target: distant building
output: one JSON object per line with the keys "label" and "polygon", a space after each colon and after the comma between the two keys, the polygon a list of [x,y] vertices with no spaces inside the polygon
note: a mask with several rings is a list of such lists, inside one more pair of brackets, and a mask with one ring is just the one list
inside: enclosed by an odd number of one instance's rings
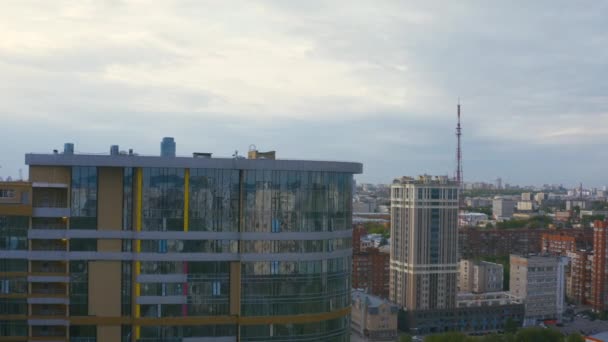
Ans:
{"label": "distant building", "polygon": [[470,227],[473,226],[477,226],[484,223],[487,223],[488,219],[488,215],[483,213],[476,213],[470,212],[468,213],[460,213],[459,216],[459,222],[461,227],[464,226]]}
{"label": "distant building", "polygon": [[525,192],[521,194],[521,201],[525,201],[527,202],[532,201],[533,196],[532,193],[528,192]]}
{"label": "distant building", "polygon": [[480,197],[477,197],[473,198],[467,198],[465,201],[467,206],[474,208],[487,207],[491,207],[492,205],[492,199]]}
{"label": "distant building", "polygon": [[366,293],[358,290],[352,290],[352,297],[351,324],[351,331],[362,337],[367,341],[395,341],[398,334],[398,317],[399,307],[395,304],[391,303],[386,300]]}
{"label": "distant building", "polygon": [[364,250],[353,254],[352,288],[363,289],[369,293],[384,298],[389,298],[390,258],[390,251],[386,248],[381,248],[369,247]]}
{"label": "distant building", "polygon": [[524,254],[531,253],[538,253],[540,249],[541,233],[547,230],[536,229],[462,229],[458,231],[459,241],[458,245],[460,258],[475,258],[485,256],[506,256],[512,253]]}
{"label": "distant building", "polygon": [[356,213],[371,213],[375,211],[375,203],[367,202],[359,202],[359,201],[353,203],[353,212]]}
{"label": "distant building", "polygon": [[567,258],[546,256],[526,256],[510,255],[510,293],[515,296],[524,299],[525,305],[525,315],[524,326],[535,325],[538,321],[548,319],[554,319],[561,320],[562,314],[564,310],[565,286],[565,267],[567,263]]}
{"label": "distant building", "polygon": [[164,137],[161,142],[161,157],[175,157],[176,155],[176,144],[173,137]]}
{"label": "distant building", "polygon": [[564,222],[569,221],[572,216],[572,212],[571,210],[568,210],[564,211],[556,211],[555,214],[555,219],[558,221]]}
{"label": "distant building", "polygon": [[514,212],[515,204],[514,200],[503,198],[497,198],[493,200],[493,206],[492,204],[494,218],[498,220],[501,219],[508,219],[512,217]]}
{"label": "distant building", "polygon": [[361,236],[360,239],[360,251],[364,251],[368,248],[378,248],[384,244],[388,243],[387,242],[386,238],[385,238],[380,234],[366,234],[368,235]]}
{"label": "distant building", "polygon": [[572,210],[576,207],[577,207],[582,210],[591,208],[590,207],[590,203],[586,200],[567,200],[566,203],[566,210]]}
{"label": "distant building", "polygon": [[593,292],[592,299],[592,306],[594,311],[599,312],[608,309],[608,269],[608,221],[594,221],[594,238],[593,242],[594,246],[593,264],[592,285]]}
{"label": "distant building", "polygon": [[569,252],[573,252],[577,250],[576,239],[574,236],[570,236],[559,234],[555,234],[543,233],[541,239],[542,249],[542,253],[554,255],[560,255],[565,256]]}
{"label": "distant building", "polygon": [[542,203],[548,199],[548,195],[546,193],[540,192],[534,196],[534,200],[538,203]]}
{"label": "distant building", "polygon": [[520,211],[533,211],[534,209],[534,203],[531,201],[518,201],[517,204],[517,210]]}
{"label": "distant building", "polygon": [[566,297],[571,301],[579,305],[585,305],[591,303],[592,299],[592,253],[582,250],[584,251],[569,251],[565,254],[570,260],[570,264],[566,274]]}
{"label": "distant building", "polygon": [[460,292],[481,293],[503,291],[503,265],[484,261],[466,260],[460,260],[459,265],[459,271],[458,286]]}

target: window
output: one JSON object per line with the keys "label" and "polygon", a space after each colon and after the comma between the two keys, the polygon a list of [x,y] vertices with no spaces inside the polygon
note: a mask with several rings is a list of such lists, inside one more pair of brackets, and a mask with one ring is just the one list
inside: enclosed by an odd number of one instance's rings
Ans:
{"label": "window", "polygon": [[15,196],[15,191],[12,189],[0,189],[0,198],[14,198]]}

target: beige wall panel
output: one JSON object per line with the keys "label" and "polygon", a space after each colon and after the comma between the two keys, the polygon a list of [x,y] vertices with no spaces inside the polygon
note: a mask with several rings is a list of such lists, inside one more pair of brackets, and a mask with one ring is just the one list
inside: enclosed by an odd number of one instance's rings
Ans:
{"label": "beige wall panel", "polygon": [[89,315],[94,316],[121,316],[121,261],[91,261],[89,264],[89,287],[88,291],[89,299]]}
{"label": "beige wall panel", "polygon": [[231,262],[230,267],[230,315],[240,315],[241,301],[241,262]]}
{"label": "beige wall panel", "polygon": [[100,167],[98,170],[98,230],[122,230],[122,212],[123,190],[123,168],[110,168]]}
{"label": "beige wall panel", "polygon": [[29,171],[29,177],[31,182],[41,182],[52,183],[71,184],[71,167],[53,166],[30,166]]}
{"label": "beige wall panel", "polygon": [[97,341],[102,342],[109,342],[120,341],[121,339],[121,327],[119,326],[98,326],[97,329]]}
{"label": "beige wall panel", "polygon": [[97,242],[97,251],[100,252],[121,252],[122,248],[121,240],[117,239],[98,239]]}

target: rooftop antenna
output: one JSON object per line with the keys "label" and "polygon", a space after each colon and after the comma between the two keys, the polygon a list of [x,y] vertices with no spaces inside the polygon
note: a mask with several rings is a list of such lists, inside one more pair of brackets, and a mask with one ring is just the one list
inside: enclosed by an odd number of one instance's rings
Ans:
{"label": "rooftop antenna", "polygon": [[19,180],[22,181],[23,179],[23,172],[21,168],[19,170]]}

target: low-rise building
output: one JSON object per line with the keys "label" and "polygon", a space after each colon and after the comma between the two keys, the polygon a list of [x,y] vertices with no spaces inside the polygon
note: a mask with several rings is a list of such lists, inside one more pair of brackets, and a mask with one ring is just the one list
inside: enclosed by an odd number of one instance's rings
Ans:
{"label": "low-rise building", "polygon": [[565,288],[565,267],[567,263],[567,258],[563,257],[543,256],[521,256],[512,254],[510,257],[510,293],[515,296],[524,299],[525,305],[525,315],[524,326],[535,325],[538,321],[548,319],[556,319],[560,322],[564,310]]}
{"label": "low-rise building", "polygon": [[380,298],[366,293],[360,290],[352,290],[352,297],[351,324],[351,330],[368,341],[395,341],[398,333],[398,315],[399,307],[385,299]]}
{"label": "low-rise building", "polygon": [[488,222],[488,215],[483,213],[468,212],[466,213],[460,213],[459,216],[459,223],[461,227],[464,226],[470,227],[473,226],[479,226],[480,224],[484,224]]}
{"label": "low-rise building", "polygon": [[466,260],[461,260],[459,263],[459,270],[458,287],[460,292],[469,292],[476,293],[495,292],[503,290],[503,265],[484,261]]}
{"label": "low-rise building", "polygon": [[360,237],[360,251],[364,251],[368,248],[378,248],[383,245],[387,243],[387,239],[382,236],[382,234],[378,234],[374,233],[376,234],[368,234]]}
{"label": "low-rise building", "polygon": [[534,203],[531,201],[518,201],[517,204],[517,210],[520,211],[533,211],[534,209]]}
{"label": "low-rise building", "polygon": [[457,294],[457,307],[453,309],[410,311],[406,311],[399,323],[400,329],[415,334],[429,334],[450,331],[457,331],[465,333],[487,334],[504,331],[506,322],[510,320],[519,324],[523,323],[525,310],[522,299],[514,296],[507,292],[495,292],[483,294]]}
{"label": "low-rise building", "polygon": [[566,210],[574,210],[577,206],[580,210],[587,209],[591,206],[590,205],[589,201],[585,200],[567,200],[566,203]]}
{"label": "low-rise building", "polygon": [[566,222],[570,220],[572,217],[572,211],[570,210],[567,210],[563,211],[556,211],[555,214],[555,220],[562,222]]}

